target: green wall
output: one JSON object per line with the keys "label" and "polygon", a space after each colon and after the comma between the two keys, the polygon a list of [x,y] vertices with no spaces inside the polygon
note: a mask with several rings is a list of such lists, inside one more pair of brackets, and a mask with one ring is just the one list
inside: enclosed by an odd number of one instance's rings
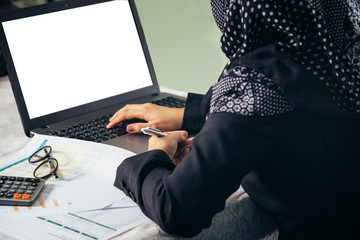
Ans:
{"label": "green wall", "polygon": [[206,93],[209,87],[216,82],[227,60],[221,51],[219,43],[220,37],[220,32],[213,18],[211,10],[210,0],[135,0],[148,44],[158,80],[160,85],[187,92]]}

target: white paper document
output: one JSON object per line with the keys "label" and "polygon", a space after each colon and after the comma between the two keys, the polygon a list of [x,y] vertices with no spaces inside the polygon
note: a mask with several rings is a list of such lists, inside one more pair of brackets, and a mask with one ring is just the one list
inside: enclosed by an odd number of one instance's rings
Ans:
{"label": "white paper document", "polygon": [[138,206],[125,197],[124,200],[116,203],[117,207],[108,207],[101,209],[95,209],[69,213],[44,215],[36,217],[6,220],[0,221],[0,230],[3,230],[13,237],[20,239],[35,240],[43,239],[50,240],[92,240],[96,239],[103,240],[112,238],[130,229],[150,221],[149,219],[144,216]]}
{"label": "white paper document", "polygon": [[32,177],[33,172],[37,165],[28,162],[28,158],[38,149],[44,146],[52,146],[51,156],[59,161],[58,174],[59,178],[51,177],[47,179],[44,188],[35,202],[30,206],[0,206],[0,214],[7,217],[4,222],[0,220],[0,231],[21,239],[47,239],[108,239],[143,223],[150,221],[141,211],[138,206],[121,191],[113,186],[117,168],[124,159],[134,155],[132,152],[116,147],[86,141],[41,135],[35,135],[23,150],[0,159],[0,175],[6,175],[28,177]]}
{"label": "white paper document", "polygon": [[[27,161],[29,157],[39,148],[46,145],[51,146],[53,151],[49,154],[54,158],[58,160],[59,164],[57,173],[60,178],[51,177],[47,180],[44,188],[37,202],[33,206],[33,210],[39,207],[44,210],[47,206],[53,206],[57,204],[54,201],[67,203],[101,208],[121,199],[126,195],[121,191],[113,186],[117,168],[124,159],[134,155],[132,152],[116,147],[91,142],[50,136],[35,135],[24,149],[10,156],[0,159],[0,175],[6,175],[32,177],[33,172],[38,164],[32,164]],[[0,214],[4,208],[0,207]]]}

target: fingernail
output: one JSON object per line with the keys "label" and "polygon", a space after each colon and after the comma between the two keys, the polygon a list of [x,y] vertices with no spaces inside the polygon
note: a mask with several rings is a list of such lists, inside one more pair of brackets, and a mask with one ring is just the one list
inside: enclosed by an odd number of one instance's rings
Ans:
{"label": "fingernail", "polygon": [[128,133],[129,132],[133,132],[134,130],[133,126],[132,125],[128,125],[127,128]]}

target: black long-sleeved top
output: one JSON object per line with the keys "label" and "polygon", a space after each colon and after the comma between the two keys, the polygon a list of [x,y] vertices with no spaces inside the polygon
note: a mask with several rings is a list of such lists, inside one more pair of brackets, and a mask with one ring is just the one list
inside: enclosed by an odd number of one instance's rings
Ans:
{"label": "black long-sleeved top", "polygon": [[279,239],[335,239],[348,233],[356,222],[350,213],[358,217],[359,191],[360,181],[357,175],[360,169],[359,128],[352,118],[343,115],[331,116],[296,110],[281,115],[266,117],[249,117],[227,113],[215,113],[205,123],[204,118],[206,114],[210,93],[205,96],[189,94],[184,114],[183,129],[193,131],[200,131],[190,145],[190,152],[177,167],[173,164],[165,152],[157,149],[128,158],[118,167],[115,186],[121,189],[137,203],[144,213],[168,233],[184,236],[193,236],[211,224],[212,217],[224,208],[226,198],[242,184],[245,189],[253,200],[272,213],[279,226]]}

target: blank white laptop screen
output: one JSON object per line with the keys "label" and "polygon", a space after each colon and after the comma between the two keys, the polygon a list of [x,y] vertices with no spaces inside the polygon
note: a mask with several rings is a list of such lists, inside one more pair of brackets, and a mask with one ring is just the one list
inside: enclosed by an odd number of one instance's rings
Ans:
{"label": "blank white laptop screen", "polygon": [[4,22],[3,26],[28,111],[30,119],[32,119],[63,110],[152,85],[152,81],[128,1],[117,0],[38,16]]}

